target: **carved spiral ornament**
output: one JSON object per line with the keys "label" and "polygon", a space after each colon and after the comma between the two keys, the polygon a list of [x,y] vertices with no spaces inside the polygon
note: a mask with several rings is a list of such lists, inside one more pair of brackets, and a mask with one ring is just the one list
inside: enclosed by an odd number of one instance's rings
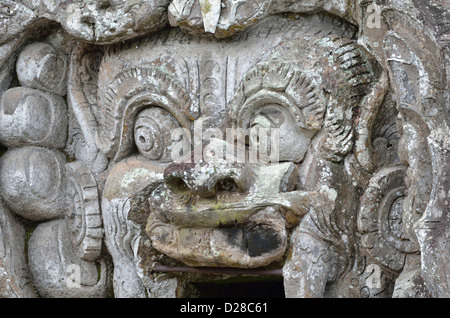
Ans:
{"label": "carved spiral ornament", "polygon": [[406,253],[418,252],[418,248],[415,243],[407,238],[404,231],[402,222],[403,212],[402,206],[405,195],[406,188],[404,184],[405,168],[401,166],[395,167],[384,168],[372,178],[361,200],[361,209],[358,219],[358,230],[362,234],[361,238],[363,247],[368,253],[372,257],[382,265],[394,271],[399,271],[404,267]]}
{"label": "carved spiral ornament", "polygon": [[157,160],[162,157],[165,145],[164,140],[161,135],[161,131],[157,122],[151,118],[151,114],[147,115],[146,109],[140,113],[137,117],[134,130],[134,139],[137,147],[140,152],[147,158],[153,160]]}
{"label": "carved spiral ornament", "polygon": [[[450,33],[450,1],[432,0],[377,1],[373,0],[87,0],[0,0],[0,297],[52,297],[183,298],[222,297],[229,292],[238,297],[371,298],[409,298],[450,297],[450,154]],[[282,275],[280,282],[255,275]]]}

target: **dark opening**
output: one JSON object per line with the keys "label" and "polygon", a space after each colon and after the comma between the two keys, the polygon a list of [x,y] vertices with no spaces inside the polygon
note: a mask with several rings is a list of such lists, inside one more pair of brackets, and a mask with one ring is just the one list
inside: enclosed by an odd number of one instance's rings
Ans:
{"label": "dark opening", "polygon": [[1,158],[8,149],[4,146],[0,144],[0,156]]}
{"label": "dark opening", "polygon": [[170,177],[166,179],[166,183],[172,191],[176,193],[185,192],[189,191],[189,188],[185,181],[182,178],[178,177]]}
{"label": "dark opening", "polygon": [[244,281],[236,281],[236,278],[230,280],[218,281],[195,283],[191,283],[196,290],[199,298],[285,298],[283,282],[282,277],[257,278],[240,278]]}

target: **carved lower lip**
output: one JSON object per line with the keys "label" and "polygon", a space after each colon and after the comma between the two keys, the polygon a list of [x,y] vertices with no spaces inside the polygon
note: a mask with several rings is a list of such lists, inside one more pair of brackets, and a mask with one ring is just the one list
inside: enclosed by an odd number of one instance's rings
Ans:
{"label": "carved lower lip", "polygon": [[[147,229],[148,234],[152,241],[153,247],[160,252],[172,258],[177,259],[190,266],[236,267],[252,268],[256,267],[265,266],[282,257],[286,250],[287,242],[285,233],[275,233],[276,229],[266,225],[260,225],[260,227],[264,227],[262,231],[270,235],[264,235],[255,230],[239,228],[234,228],[241,231],[234,238],[232,232],[233,228],[227,229],[200,229],[206,231],[200,236],[205,236],[202,241],[184,241],[182,237],[187,238],[186,234],[182,234],[180,229],[165,225],[156,225],[155,227]],[[238,240],[239,235],[246,238],[241,241]],[[218,231],[222,231],[218,238]],[[189,237],[198,237],[193,235],[189,235]]]}

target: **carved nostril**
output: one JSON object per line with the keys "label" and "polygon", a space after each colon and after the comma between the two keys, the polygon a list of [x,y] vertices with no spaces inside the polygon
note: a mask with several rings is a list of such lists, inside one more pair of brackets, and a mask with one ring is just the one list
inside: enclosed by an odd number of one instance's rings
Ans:
{"label": "carved nostril", "polygon": [[171,177],[166,179],[166,183],[167,185],[173,192],[178,193],[182,193],[190,191],[189,187],[183,179],[179,177]]}
{"label": "carved nostril", "polygon": [[237,192],[239,189],[238,185],[234,179],[230,178],[225,178],[218,181],[215,186],[216,192],[216,193],[227,192]]}

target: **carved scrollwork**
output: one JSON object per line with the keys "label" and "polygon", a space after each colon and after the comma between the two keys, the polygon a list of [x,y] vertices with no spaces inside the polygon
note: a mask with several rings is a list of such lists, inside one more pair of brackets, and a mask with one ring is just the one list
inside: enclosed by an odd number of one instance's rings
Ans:
{"label": "carved scrollwork", "polygon": [[78,162],[66,164],[68,183],[68,205],[69,207],[66,218],[71,235],[73,245],[77,253],[81,259],[89,261],[94,261],[99,258],[101,251],[103,235],[102,223],[100,209],[99,197],[96,180],[89,169]]}
{"label": "carved scrollwork", "polygon": [[404,230],[403,223],[405,216],[402,209],[406,188],[404,181],[405,173],[406,169],[400,165],[399,167],[385,168],[376,174],[371,180],[361,200],[361,205],[360,212],[358,216],[358,229],[361,234],[361,242],[364,249],[374,259],[381,265],[393,271],[399,271],[403,268],[405,261],[406,253],[413,253],[419,250],[418,244],[409,239]]}
{"label": "carved scrollwork", "polygon": [[122,158],[129,152],[133,137],[133,130],[128,125],[137,113],[144,108],[152,105],[161,107],[171,113],[184,128],[189,128],[189,119],[193,117],[189,114],[190,104],[190,99],[188,94],[181,84],[177,80],[155,67],[147,67],[143,68],[134,68],[123,71],[113,79],[104,95],[100,97],[101,111],[100,124],[97,136],[97,144],[106,156],[115,158],[116,161]]}
{"label": "carved scrollwork", "polygon": [[98,128],[99,110],[97,99],[98,79],[98,70],[103,52],[86,44],[80,43],[73,50],[70,60],[68,91],[67,95],[69,106],[77,121],[71,125],[74,130],[79,129],[81,135],[76,137],[75,144],[75,151],[77,158],[89,166],[95,172],[100,172],[106,169],[107,160],[98,148],[95,142],[95,134]]}
{"label": "carved scrollwork", "polygon": [[210,282],[235,276],[274,273],[282,276],[286,297],[448,297],[450,288],[449,147],[450,59],[448,1],[428,0],[310,0],[306,1],[284,0],[1,0],[0,5],[0,297],[111,297],[143,297],[203,296],[194,282]]}

